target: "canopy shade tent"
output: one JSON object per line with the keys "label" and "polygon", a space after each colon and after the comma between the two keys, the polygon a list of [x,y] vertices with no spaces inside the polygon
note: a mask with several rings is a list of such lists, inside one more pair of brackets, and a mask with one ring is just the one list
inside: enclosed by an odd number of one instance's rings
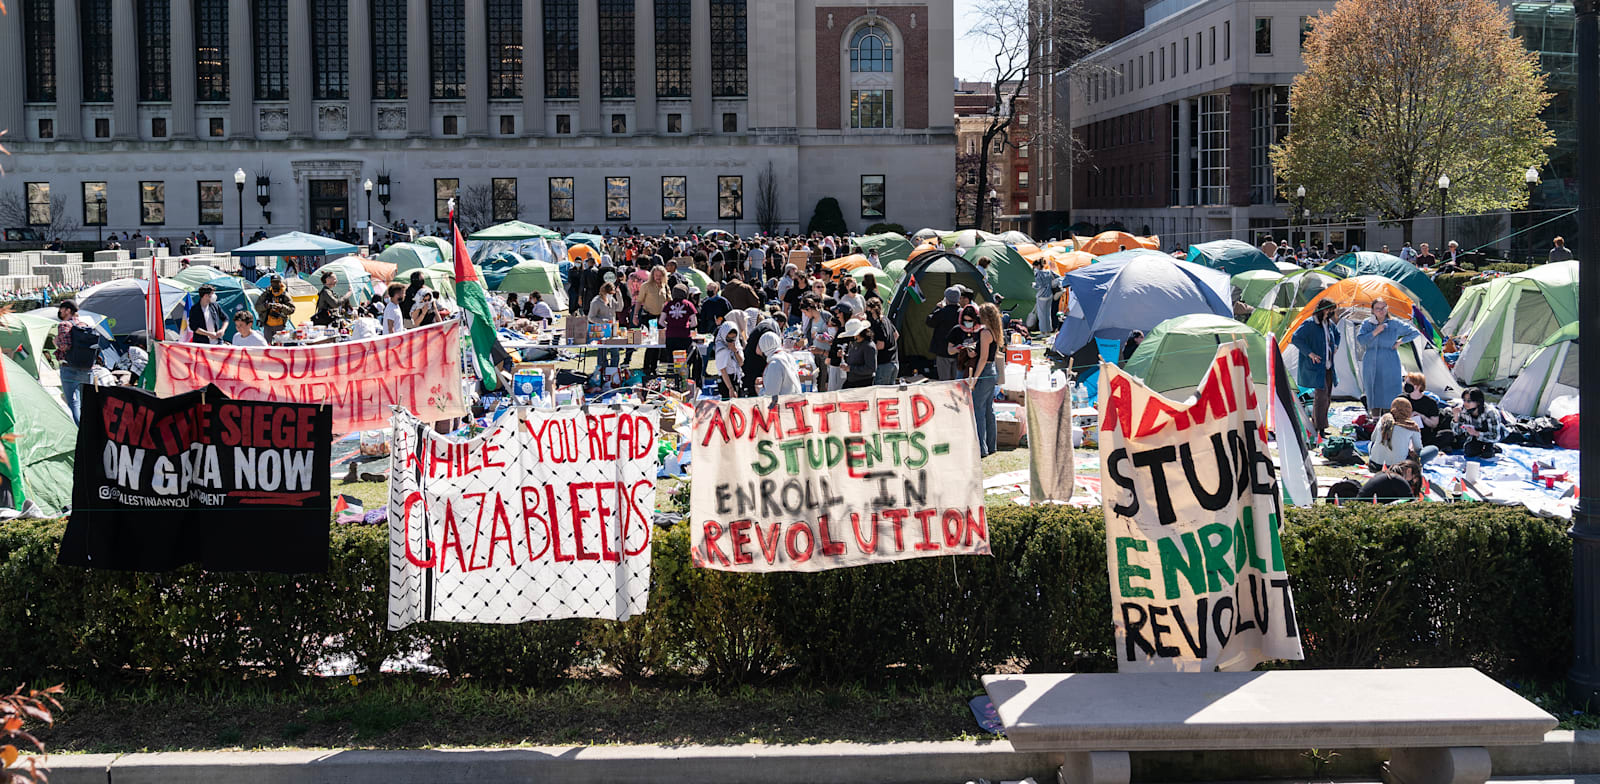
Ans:
{"label": "canopy shade tent", "polygon": [[1215,241],[1190,245],[1187,257],[1188,261],[1223,271],[1232,275],[1251,270],[1277,271],[1274,262],[1254,246],[1236,239],[1224,239]]}
{"label": "canopy shade tent", "polygon": [[880,234],[863,236],[854,241],[862,254],[872,250],[877,250],[880,264],[886,265],[893,260],[907,260],[915,246],[905,237],[897,233],[890,232]]}
{"label": "canopy shade tent", "polygon": [[1578,350],[1579,326],[1577,322],[1568,324],[1547,339],[1532,355],[1505,392],[1500,404],[1502,411],[1521,417],[1545,416],[1551,414],[1551,403],[1561,397],[1578,396],[1580,387],[1580,354]]}
{"label": "canopy shade tent", "polygon": [[981,268],[987,264],[985,271],[988,284],[999,297],[998,307],[1013,318],[1026,318],[1035,306],[1032,265],[1014,248],[1001,242],[983,242],[966,251],[962,256]]}
{"label": "canopy shade tent", "polygon": [[0,356],[5,376],[5,385],[16,419],[15,437],[25,495],[48,517],[60,516],[70,503],[74,481],[74,459],[78,428],[56,395],[31,376],[8,356]]}
{"label": "canopy shade tent", "polygon": [[549,229],[517,220],[511,220],[470,234],[466,239],[477,241],[508,241],[528,239],[558,239],[562,235]]}
{"label": "canopy shade tent", "polygon": [[1400,285],[1436,324],[1444,321],[1450,315],[1451,309],[1449,303],[1428,274],[1412,264],[1392,255],[1376,252],[1361,251],[1346,254],[1326,264],[1321,268],[1345,277],[1364,275],[1378,275],[1394,281]]}
{"label": "canopy shade tent", "polygon": [[951,286],[964,285],[973,290],[973,301],[978,303],[994,301],[994,297],[981,270],[961,256],[945,251],[936,251],[921,255],[907,264],[905,276],[897,284],[886,314],[900,332],[900,348],[902,356],[913,355],[931,361],[934,355],[930,351],[932,331],[926,324],[926,317],[943,302],[943,292]]}
{"label": "canopy shade tent", "polygon": [[1064,277],[1070,291],[1069,314],[1056,336],[1054,347],[1059,354],[1070,356],[1092,340],[1101,339],[1121,341],[1133,330],[1148,332],[1168,318],[1199,313],[1209,313],[1225,317],[1232,315],[1229,277],[1222,272],[1156,253],[1148,257],[1137,254],[1121,254],[1069,273]]}
{"label": "canopy shade tent", "polygon": [[[79,293],[78,302],[80,308],[105,317],[104,327],[113,335],[128,335],[147,328],[145,312],[145,295],[149,283],[142,279],[124,278],[95,285]],[[184,303],[187,292],[175,281],[165,278],[159,279],[163,309],[169,322],[182,320],[184,316]]]}
{"label": "canopy shade tent", "polygon": [[1220,344],[1242,339],[1246,341],[1253,381],[1260,395],[1264,395],[1268,381],[1268,369],[1266,363],[1266,338],[1259,332],[1231,318],[1208,313],[1174,317],[1162,322],[1149,332],[1124,366],[1124,370],[1140,378],[1152,389],[1172,399],[1183,400],[1193,393],[1204,380]]}
{"label": "canopy shade tent", "polygon": [[1578,260],[1543,265],[1466,289],[1444,327],[1446,334],[1466,336],[1467,341],[1454,366],[1454,376],[1466,385],[1488,384],[1498,386],[1517,373],[1544,341],[1566,324],[1579,320]]}
{"label": "canopy shade tent", "polygon": [[436,247],[412,243],[395,243],[377,255],[377,260],[396,265],[396,275],[403,279],[411,270],[443,262],[443,258]]}
{"label": "canopy shade tent", "polygon": [[604,238],[598,235],[587,233],[573,233],[568,235],[564,238],[570,248],[579,243],[587,245],[597,252],[603,251],[605,242]]}
{"label": "canopy shade tent", "polygon": [[296,231],[292,231],[285,234],[270,238],[234,249],[230,254],[236,256],[335,256],[356,253],[358,248],[354,245],[329,238]]}

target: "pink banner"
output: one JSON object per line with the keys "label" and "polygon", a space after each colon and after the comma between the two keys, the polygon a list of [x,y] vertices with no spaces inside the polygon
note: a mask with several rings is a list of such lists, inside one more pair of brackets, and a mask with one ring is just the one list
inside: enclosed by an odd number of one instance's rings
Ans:
{"label": "pink banner", "polygon": [[234,399],[327,404],[333,407],[335,433],[388,428],[392,406],[399,406],[430,422],[466,414],[461,395],[461,364],[459,322],[451,321],[387,336],[318,346],[253,348],[167,342],[158,344],[156,393],[164,398],[214,384]]}

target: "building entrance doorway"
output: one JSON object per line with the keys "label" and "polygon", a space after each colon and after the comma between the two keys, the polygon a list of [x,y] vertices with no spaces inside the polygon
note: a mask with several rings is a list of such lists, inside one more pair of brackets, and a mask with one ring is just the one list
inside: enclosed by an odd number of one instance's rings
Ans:
{"label": "building entrance doorway", "polygon": [[348,181],[343,179],[329,180],[320,180],[314,179],[309,181],[310,220],[310,231],[315,234],[343,235],[349,232]]}

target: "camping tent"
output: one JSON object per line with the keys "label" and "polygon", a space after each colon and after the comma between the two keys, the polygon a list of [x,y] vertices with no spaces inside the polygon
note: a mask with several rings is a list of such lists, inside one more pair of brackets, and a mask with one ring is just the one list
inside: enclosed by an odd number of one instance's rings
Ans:
{"label": "camping tent", "polygon": [[966,229],[940,235],[939,240],[942,246],[948,249],[955,249],[959,251],[964,251],[984,241],[998,240],[998,235],[975,229]]}
{"label": "camping tent", "polygon": [[1026,234],[1017,230],[1009,230],[999,234],[996,240],[1008,244],[1034,244],[1034,240]]}
{"label": "camping tent", "polygon": [[581,263],[584,259],[592,258],[599,262],[601,255],[597,249],[587,243],[579,242],[570,244],[567,246],[567,260],[576,263]]}
{"label": "camping tent", "polygon": [[219,277],[227,275],[212,266],[200,264],[201,265],[192,265],[173,276],[173,280],[190,292],[194,291],[201,285]]}
{"label": "camping tent", "polygon": [[435,293],[440,299],[453,301],[455,292],[454,284],[455,282],[453,265],[442,263],[428,266],[419,270],[423,277],[423,285]]}
{"label": "camping tent", "polygon": [[864,236],[856,239],[855,243],[862,254],[874,249],[878,251],[880,264],[886,265],[893,260],[906,260],[915,246],[902,235],[890,232],[881,234]]}
{"label": "camping tent", "polygon": [[1105,231],[1087,240],[1075,243],[1076,248],[1096,256],[1102,256],[1117,252],[1121,249],[1132,250],[1140,248],[1159,250],[1159,237],[1140,238],[1121,231]]}
{"label": "camping tent", "polygon": [[16,418],[16,443],[25,495],[39,507],[41,514],[50,517],[60,516],[70,503],[74,481],[74,456],[78,429],[57,396],[48,390],[9,357],[0,357],[4,373],[5,389]]}
{"label": "camping tent", "polygon": [[[1506,276],[1467,290],[1446,325],[1448,334],[1465,334],[1468,342],[1454,365],[1455,377],[1466,385],[1488,384],[1497,386],[1516,374],[1539,347],[1562,326],[1578,319],[1578,261],[1568,261],[1542,265],[1521,273]],[[1472,290],[1485,289],[1481,294]]]}
{"label": "camping tent", "polygon": [[700,269],[688,265],[679,267],[678,271],[692,290],[703,294],[709,290],[711,279],[709,275]]}
{"label": "camping tent", "polygon": [[360,257],[349,256],[327,263],[316,270],[302,275],[301,278],[319,288],[322,276],[331,272],[335,277],[334,291],[337,296],[354,293],[353,304],[361,304],[370,300],[374,292],[372,278],[364,266]]}
{"label": "camping tent", "polygon": [[32,311],[0,315],[0,350],[32,377],[47,387],[60,389],[60,381],[57,362],[53,354],[55,334],[59,323],[52,310],[40,309]]}
{"label": "camping tent", "polygon": [[[862,297],[869,297],[875,294],[886,303],[892,301],[893,294],[897,283],[897,279],[881,270],[869,267],[850,270],[848,274],[862,286]],[[867,291],[865,280],[871,276],[874,280],[875,288],[871,291]]]}
{"label": "camping tent", "polygon": [[998,242],[983,242],[966,251],[963,257],[982,268],[987,261],[986,277],[990,287],[1001,298],[998,304],[1002,311],[1014,318],[1026,318],[1034,307],[1035,295],[1033,289],[1033,268],[1014,247]]}
{"label": "camping tent", "polygon": [[1296,316],[1303,307],[1328,287],[1343,279],[1332,271],[1315,269],[1311,270],[1300,270],[1288,274],[1256,298],[1240,300],[1257,309],[1247,320],[1248,324],[1264,334],[1279,332],[1284,322]]}
{"label": "camping tent", "polygon": [[[1361,395],[1361,360],[1365,352],[1356,338],[1361,323],[1371,316],[1372,302],[1382,298],[1398,319],[1411,312],[1413,301],[1395,282],[1379,276],[1367,275],[1338,281],[1313,298],[1277,336],[1284,353],[1285,362],[1292,378],[1300,360],[1298,349],[1292,345],[1292,336],[1301,323],[1312,315],[1320,301],[1330,301],[1346,312],[1338,324],[1341,336],[1340,345],[1333,358],[1336,380],[1333,396],[1340,399],[1359,399]],[[1425,336],[1419,336],[1399,350],[1403,371],[1422,372],[1426,378],[1428,390],[1442,396],[1459,396],[1460,387],[1450,376],[1449,370]]]}
{"label": "camping tent", "polygon": [[1579,395],[1579,372],[1580,354],[1578,350],[1579,324],[1574,322],[1568,324],[1545,341],[1522,368],[1505,393],[1499,405],[1503,411],[1521,417],[1550,415],[1550,403],[1560,397]]}
{"label": "camping tent", "polygon": [[994,297],[981,270],[961,256],[944,251],[921,254],[906,265],[906,274],[896,286],[887,314],[899,331],[901,356],[913,355],[932,361],[933,355],[930,350],[931,329],[926,325],[926,317],[943,302],[943,293],[947,288],[960,284],[972,289],[974,302],[992,302]]}
{"label": "camping tent", "polygon": [[1261,333],[1231,318],[1206,313],[1180,316],[1163,321],[1151,330],[1124,366],[1124,370],[1141,379],[1152,389],[1170,398],[1181,400],[1192,394],[1204,379],[1220,344],[1241,339],[1246,341],[1252,376],[1258,395],[1264,396],[1267,390],[1266,339]]}
{"label": "camping tent", "polygon": [[[1173,256],[1159,251],[1146,248],[1129,248],[1131,249],[1097,256],[1096,263],[1119,262],[1130,262],[1142,260],[1148,260],[1154,263],[1165,264],[1174,260]],[[1095,254],[1084,252],[1091,256],[1096,256]]]}
{"label": "camping tent", "polygon": [[866,256],[860,253],[855,253],[824,261],[822,265],[831,275],[835,275],[859,268],[873,268]]}
{"label": "camping tent", "polygon": [[1379,299],[1385,300],[1391,313],[1396,317],[1408,320],[1414,300],[1392,280],[1378,276],[1358,276],[1338,281],[1324,289],[1303,306],[1290,321],[1286,329],[1277,334],[1281,343],[1286,343],[1301,323],[1312,316],[1318,303],[1328,300],[1341,309],[1351,311],[1344,318],[1358,322],[1370,315],[1372,303]]}
{"label": "camping tent", "polygon": [[1123,340],[1133,330],[1148,331],[1169,318],[1191,314],[1210,313],[1225,317],[1232,315],[1229,277],[1224,273],[1157,253],[1147,256],[1124,253],[1067,274],[1065,278],[1070,291],[1069,315],[1055,337],[1054,349],[1060,354],[1070,356],[1093,339]]}
{"label": "camping tent", "polygon": [[1301,271],[1305,269],[1298,264],[1291,261],[1280,261],[1274,263],[1277,270],[1285,275]]}
{"label": "camping tent", "polygon": [[413,244],[433,248],[439,256],[442,263],[451,264],[454,258],[452,242],[444,238],[429,235],[418,237]]}
{"label": "camping tent", "polygon": [[1257,248],[1245,242],[1234,239],[1225,239],[1190,245],[1187,257],[1188,261],[1223,271],[1232,276],[1250,270],[1276,271],[1275,263]]}
{"label": "camping tent", "polygon": [[513,220],[498,224],[470,234],[466,239],[477,241],[509,241],[529,239],[546,239],[561,238],[558,233],[540,226],[523,222],[518,220]]}
{"label": "camping tent", "polygon": [[[81,309],[105,317],[105,328],[113,335],[128,335],[147,328],[145,313],[145,294],[149,285],[144,279],[121,278],[92,286],[79,293],[78,302]],[[163,308],[169,321],[181,320],[184,316],[185,290],[173,280],[160,278],[160,285]]]}
{"label": "camping tent", "polygon": [[915,242],[920,243],[932,239],[936,240],[946,232],[931,228],[926,227],[914,233],[911,238]]}
{"label": "camping tent", "polygon": [[404,280],[411,270],[442,262],[443,258],[438,249],[430,245],[410,243],[395,243],[376,256],[377,260],[395,264],[397,276]]}
{"label": "camping tent", "polygon": [[1240,290],[1239,301],[1247,303],[1257,302],[1284,277],[1275,270],[1249,270],[1231,276],[1231,283],[1232,287]]}
{"label": "camping tent", "polygon": [[559,271],[554,265],[536,261],[522,261],[509,268],[503,270],[496,290],[509,293],[528,294],[536,291],[542,294],[547,304],[555,311],[563,311],[568,307],[566,293],[561,283]]}
{"label": "camping tent", "polygon": [[605,239],[598,235],[587,233],[573,233],[566,236],[565,240],[570,248],[578,244],[585,244],[589,246],[594,250],[598,252],[603,251],[604,247]]}
{"label": "camping tent", "polygon": [[393,281],[398,273],[398,265],[394,263],[362,257],[360,262],[374,282],[374,286],[380,289]]}
{"label": "camping tent", "polygon": [[1047,249],[1044,257],[1051,270],[1058,276],[1064,275],[1074,270],[1080,269],[1097,261],[1096,257],[1080,251],[1059,251]]}
{"label": "camping tent", "polygon": [[1427,314],[1428,318],[1437,324],[1446,319],[1450,313],[1450,307],[1447,300],[1430,277],[1418,267],[1395,256],[1378,252],[1361,251],[1345,254],[1321,267],[1342,277],[1352,277],[1360,275],[1378,275],[1397,282]]}

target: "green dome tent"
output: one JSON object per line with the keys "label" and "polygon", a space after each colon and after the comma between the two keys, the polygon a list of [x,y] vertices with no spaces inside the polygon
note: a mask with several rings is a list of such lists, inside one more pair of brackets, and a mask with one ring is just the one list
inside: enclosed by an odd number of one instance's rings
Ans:
{"label": "green dome tent", "polygon": [[16,442],[25,496],[40,508],[40,513],[47,517],[59,516],[70,503],[74,479],[74,455],[78,429],[58,397],[50,392],[7,355],[0,358],[4,368],[6,390],[16,419]]}
{"label": "green dome tent", "polygon": [[1418,267],[1395,256],[1378,252],[1361,251],[1345,254],[1319,268],[1346,277],[1354,277],[1360,275],[1378,275],[1394,281],[1409,294],[1435,324],[1443,321],[1451,314],[1451,308],[1447,300],[1430,277]]}
{"label": "green dome tent", "polygon": [[[1542,265],[1521,273],[1506,276],[1467,290],[1472,296],[1463,296],[1446,324],[1447,334],[1466,334],[1467,344],[1458,357],[1453,370],[1455,377],[1465,385],[1487,384],[1497,386],[1516,374],[1546,340],[1563,326],[1578,319],[1578,260]],[[1480,295],[1472,289],[1484,289]]]}
{"label": "green dome tent", "polygon": [[898,281],[903,278],[908,261],[906,260],[892,260],[884,263],[884,272],[888,274],[893,280]]}
{"label": "green dome tent", "polygon": [[1545,341],[1533,354],[1506,391],[1500,403],[1501,410],[1522,417],[1551,415],[1551,403],[1559,397],[1578,396],[1580,387],[1580,358],[1578,349],[1579,325],[1575,322],[1568,324]]}
{"label": "green dome tent", "polygon": [[1265,395],[1268,382],[1266,339],[1261,333],[1233,319],[1208,313],[1179,316],[1165,320],[1150,331],[1122,369],[1142,379],[1147,386],[1170,398],[1182,400],[1193,394],[1204,379],[1220,344],[1241,339],[1246,341],[1252,376],[1258,395]]}
{"label": "green dome tent", "polygon": [[1225,239],[1190,245],[1187,261],[1223,271],[1233,275],[1252,270],[1276,271],[1276,266],[1272,260],[1254,246],[1236,239]]}
{"label": "green dome tent", "polygon": [[677,272],[684,277],[690,288],[703,294],[708,291],[711,279],[705,272],[691,266],[680,266]]}
{"label": "green dome tent", "polygon": [[423,285],[430,289],[441,299],[454,302],[455,286],[454,268],[452,264],[441,263],[427,266],[421,269],[423,276]]}
{"label": "green dome tent", "polygon": [[471,234],[466,239],[476,241],[510,241],[530,239],[559,239],[562,235],[549,229],[517,220],[512,220],[489,227]]}
{"label": "green dome tent", "polygon": [[411,243],[397,243],[387,248],[375,258],[380,261],[396,264],[397,271],[396,280],[404,279],[409,271],[443,262],[443,256],[435,246]]}
{"label": "green dome tent", "polygon": [[315,270],[302,274],[301,278],[320,290],[322,275],[331,272],[335,277],[334,292],[341,297],[347,293],[354,293],[353,304],[361,304],[370,300],[373,293],[373,283],[370,275],[357,257],[346,257],[323,265]]}
{"label": "green dome tent", "polygon": [[1238,300],[1245,303],[1258,302],[1272,287],[1282,280],[1284,276],[1276,271],[1260,270],[1248,270],[1242,273],[1234,274],[1231,278],[1231,285],[1240,291]]}
{"label": "green dome tent", "polygon": [[888,265],[891,261],[907,259],[914,248],[913,244],[902,235],[891,232],[880,234],[864,236],[854,240],[857,246],[863,254],[875,249],[879,255],[879,262],[884,265]]}
{"label": "green dome tent", "polygon": [[443,263],[453,263],[453,248],[450,241],[440,237],[432,236],[423,236],[417,238],[413,244],[434,248]]}
{"label": "green dome tent", "polygon": [[[897,280],[891,275],[882,270],[870,267],[863,267],[850,270],[848,274],[863,287],[862,293],[865,298],[875,293],[887,304],[892,300]],[[865,279],[868,275],[875,278],[875,292],[865,291]]]}
{"label": "green dome tent", "polygon": [[1288,273],[1256,300],[1241,300],[1257,308],[1245,322],[1262,334],[1276,334],[1283,325],[1326,288],[1344,279],[1335,272],[1321,268]]}
{"label": "green dome tent", "polygon": [[980,269],[961,256],[945,251],[935,251],[922,254],[907,264],[905,277],[898,283],[886,314],[899,330],[901,356],[919,356],[931,362],[933,355],[929,349],[932,330],[926,325],[926,317],[942,303],[945,289],[960,284],[971,288],[976,303],[993,301],[994,295]]}
{"label": "green dome tent", "polygon": [[561,284],[559,269],[554,265],[536,261],[523,261],[503,271],[502,277],[496,290],[505,293],[529,294],[536,291],[543,295],[547,303],[553,310],[560,311],[567,307],[566,293]]}
{"label": "green dome tent", "polygon": [[1035,296],[1033,288],[1033,267],[1014,247],[997,242],[983,242],[966,251],[963,257],[978,266],[980,261],[987,260],[986,278],[990,288],[1001,298],[998,305],[1003,312],[1014,318],[1026,318],[1035,306]]}
{"label": "green dome tent", "polygon": [[53,354],[54,338],[59,322],[53,316],[54,311],[42,309],[33,311],[6,314],[0,318],[0,350],[30,376],[46,386],[60,390],[60,380],[57,363]]}
{"label": "green dome tent", "polygon": [[193,292],[201,285],[220,277],[227,277],[227,275],[214,267],[204,264],[199,265],[192,265],[176,274],[172,279],[178,282],[188,291]]}

